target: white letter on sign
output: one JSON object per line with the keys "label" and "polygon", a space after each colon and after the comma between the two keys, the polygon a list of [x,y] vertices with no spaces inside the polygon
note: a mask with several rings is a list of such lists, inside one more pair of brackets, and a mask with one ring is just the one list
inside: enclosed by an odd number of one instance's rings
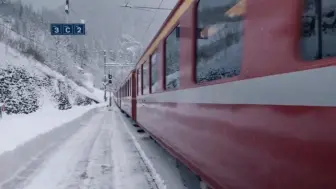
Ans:
{"label": "white letter on sign", "polygon": [[81,31],[81,27],[77,27],[79,26],[76,27],[77,31],[78,34],[83,33]]}
{"label": "white letter on sign", "polygon": [[54,31],[56,34],[59,33],[59,28],[57,27],[53,27],[54,29]]}

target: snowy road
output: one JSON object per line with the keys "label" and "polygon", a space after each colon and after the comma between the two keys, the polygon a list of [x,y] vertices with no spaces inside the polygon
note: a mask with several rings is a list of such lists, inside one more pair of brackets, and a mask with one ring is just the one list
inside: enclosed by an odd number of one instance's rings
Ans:
{"label": "snowy road", "polygon": [[[186,189],[185,183],[191,183],[191,189],[197,189],[198,181],[192,179],[188,176],[180,177],[181,170],[176,169],[176,161],[164,150],[152,140],[150,140],[149,135],[145,133],[138,133],[129,120],[115,107],[109,112],[105,107],[94,110],[75,121],[54,130],[39,138],[32,141],[18,149],[4,156],[0,156],[0,167],[5,168],[0,170],[0,189],[111,189]],[[21,156],[27,161],[13,174],[9,175],[11,168],[16,166],[17,162],[21,159],[14,159]],[[32,156],[32,148],[37,152]],[[40,146],[40,150],[36,151],[37,146]]]}
{"label": "snowy road", "polygon": [[82,129],[72,137],[44,164],[42,169],[38,173],[31,181],[27,181],[25,189],[56,189],[87,189],[99,188],[104,189],[141,189],[158,188],[157,183],[152,180],[147,168],[137,152],[132,140],[129,140],[129,135],[123,126],[116,123],[117,115],[108,111],[102,111],[97,114],[88,122],[87,126]]}

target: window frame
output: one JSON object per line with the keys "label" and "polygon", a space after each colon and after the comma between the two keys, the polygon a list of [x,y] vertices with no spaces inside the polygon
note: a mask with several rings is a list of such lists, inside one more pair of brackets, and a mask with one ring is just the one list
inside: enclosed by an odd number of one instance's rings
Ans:
{"label": "window frame", "polygon": [[[179,78],[180,86],[177,88],[169,89],[168,90],[166,86],[167,84],[166,68],[167,64],[166,58],[167,44],[167,40],[169,37],[178,26],[181,25],[181,16],[178,20],[169,31],[167,35],[163,38],[162,42],[163,46],[162,51],[162,62],[163,66],[162,67],[163,69],[161,79],[163,79],[163,86],[162,91],[174,91],[183,89],[181,83],[182,85],[181,69],[182,61],[182,47],[181,34],[179,38],[180,42],[180,49],[179,54],[180,52],[179,63],[179,69],[180,73]],[[180,27],[180,31],[182,30]]]}
{"label": "window frame", "polygon": [[128,97],[128,79],[125,84],[125,89],[126,97]]}
{"label": "window frame", "polygon": [[140,79],[140,91],[139,89],[140,93],[139,96],[142,96],[143,94],[143,73],[142,66],[143,68],[142,63],[139,67]]}
{"label": "window frame", "polygon": [[128,96],[130,96],[130,89],[131,91],[130,84],[130,79],[132,78],[129,78],[128,83]]}
{"label": "window frame", "polygon": [[136,87],[136,96],[139,96],[139,78],[140,80],[139,75],[140,71],[138,68],[136,71],[136,82],[137,80]]}
{"label": "window frame", "polygon": [[[150,56],[149,60],[150,64],[150,94],[158,93],[160,90],[160,67],[159,69],[160,64],[158,64],[162,61],[158,61],[160,57],[159,54],[159,48],[158,46]],[[157,76],[157,80],[159,87],[154,93],[153,91],[153,82],[152,84],[153,76],[153,69],[152,65],[153,67],[152,59],[153,55],[155,55],[157,70],[156,68]]]}
{"label": "window frame", "polygon": [[[302,38],[302,33],[304,29],[302,22],[302,18],[304,15],[306,0],[302,0],[302,5],[300,8],[300,17],[299,15],[300,22],[299,20],[300,25],[299,29],[300,29],[300,38],[298,46],[299,46],[298,51],[299,51],[298,55],[298,59],[300,59],[301,63],[301,69],[304,65],[303,71],[304,70],[309,66],[314,66],[319,65],[319,67],[324,67],[332,65],[335,65],[336,56],[336,52],[335,51],[335,56],[323,57],[323,49],[326,49],[323,45],[323,33],[322,28],[319,28],[315,29],[319,32],[316,34],[317,38],[317,51],[319,58],[314,60],[309,60],[304,57],[304,52],[302,42],[303,36]],[[321,9],[319,9],[319,14],[317,19],[322,19],[321,17],[323,13],[322,9],[323,3],[323,2],[317,7]],[[317,26],[318,28],[319,23],[318,22]]]}
{"label": "window frame", "polygon": [[[142,84],[143,82],[142,89],[142,94],[145,95],[151,94],[150,91],[151,91],[150,88],[151,87],[150,82],[151,82],[150,79],[150,74],[151,76],[150,69],[150,60],[147,59],[144,63],[143,62],[141,66],[142,68],[142,74],[143,72],[142,77]],[[147,78],[149,83],[148,84],[148,93],[144,94],[144,80],[145,82],[144,78],[145,80],[143,73],[144,75],[144,67],[147,63],[148,69],[147,74]]]}
{"label": "window frame", "polygon": [[[229,78],[224,78],[216,80],[200,82],[197,82],[197,60],[198,46],[197,39],[198,33],[197,35],[198,21],[198,15],[199,17],[198,10],[200,0],[196,0],[192,9],[192,15],[193,13],[192,20],[193,18],[192,25],[192,31],[193,35],[192,39],[193,45],[193,56],[194,56],[192,68],[193,68],[193,84],[197,87],[213,85],[218,84],[231,82],[240,80],[244,79],[244,72],[243,74],[245,61],[244,62],[245,57],[246,41],[247,37],[245,35],[247,34],[244,34],[244,39],[242,43],[243,45],[242,51],[242,55],[241,70],[239,75]],[[243,24],[244,32],[246,32],[247,31],[246,26],[246,22],[245,20]],[[248,12],[248,7],[247,5],[246,12],[247,14]]]}
{"label": "window frame", "polygon": [[129,95],[131,98],[132,94],[132,77],[130,77],[129,82]]}

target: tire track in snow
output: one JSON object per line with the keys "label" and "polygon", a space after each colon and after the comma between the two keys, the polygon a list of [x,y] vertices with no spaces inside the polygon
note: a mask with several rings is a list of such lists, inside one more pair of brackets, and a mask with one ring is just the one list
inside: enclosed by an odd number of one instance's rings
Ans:
{"label": "tire track in snow", "polygon": [[15,176],[15,177],[4,183],[0,185],[0,189],[14,189],[21,188],[35,176],[36,172],[38,172],[41,167],[39,167],[43,164],[43,160],[49,156],[55,149],[59,144],[60,143],[56,142],[52,144],[51,144],[48,148],[39,153],[36,157],[32,159],[28,165],[20,170],[18,172]]}
{"label": "tire track in snow", "polygon": [[[100,111],[96,108],[85,113],[84,115],[46,133],[42,134],[38,136],[34,139],[24,144],[13,151],[7,158],[7,163],[5,165],[10,165],[14,163],[20,164],[19,160],[23,158],[29,158],[24,166],[17,170],[15,174],[4,182],[0,182],[0,189],[13,189],[22,188],[31,182],[31,181],[39,172],[43,167],[44,162],[58,147],[62,145],[64,141],[80,130],[86,127],[85,121],[86,122],[91,119],[94,113]],[[18,155],[22,156],[19,158],[16,156]]]}
{"label": "tire track in snow", "polygon": [[82,154],[80,160],[76,165],[76,167],[74,171],[69,177],[64,180],[62,180],[59,184],[61,187],[64,183],[65,184],[64,189],[77,189],[82,188],[79,186],[82,186],[84,182],[88,177],[87,172],[87,168],[90,162],[90,156],[101,131],[104,120],[104,113],[99,113],[100,116],[94,117],[97,119],[93,121],[92,121],[94,125],[90,125],[89,127],[96,127],[93,133],[89,134],[87,139],[85,142],[85,146]]}
{"label": "tire track in snow", "polygon": [[160,178],[144,153],[136,144],[135,138],[125,129],[123,120],[118,119],[118,112],[114,111],[106,111],[98,113],[91,118],[88,122],[88,126],[76,134],[62,145],[60,149],[50,158],[44,167],[32,182],[26,189],[123,189],[165,189],[165,186],[159,185],[163,183]]}
{"label": "tire track in snow", "polygon": [[86,170],[87,176],[85,180],[77,188],[96,189],[113,189],[113,179],[112,172],[113,168],[112,163],[112,152],[111,143],[112,131],[109,127],[111,126],[107,123],[107,119],[110,115],[107,112],[102,119],[102,124],[98,138],[95,143],[92,149],[89,159],[89,163]]}
{"label": "tire track in snow", "polygon": [[75,134],[61,145],[58,150],[53,153],[53,156],[47,159],[46,160],[40,172],[36,175],[25,189],[46,189],[44,188],[52,189],[56,189],[65,188],[67,185],[66,181],[71,181],[72,177],[76,172],[76,168],[78,168],[76,164],[83,160],[83,156],[85,153],[85,149],[88,149],[91,143],[95,136],[94,134],[98,129],[95,124],[101,120],[102,114],[98,112],[87,120],[84,118],[86,121],[86,126]]}
{"label": "tire track in snow", "polygon": [[106,112],[103,118],[101,129],[98,138],[93,146],[89,159],[89,163],[87,167],[87,174],[86,179],[76,188],[85,189],[136,189],[158,189],[157,185],[151,174],[151,172],[144,162],[128,133],[123,127],[123,123],[119,121],[118,117],[115,111],[110,112]]}

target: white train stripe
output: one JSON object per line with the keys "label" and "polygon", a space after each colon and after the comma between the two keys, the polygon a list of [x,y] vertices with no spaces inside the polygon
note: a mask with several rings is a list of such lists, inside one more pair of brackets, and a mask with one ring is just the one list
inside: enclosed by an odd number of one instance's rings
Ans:
{"label": "white train stripe", "polygon": [[330,66],[332,67],[327,67],[290,73],[257,78],[208,86],[204,86],[197,88],[173,91],[136,97],[140,103],[144,100],[146,102],[163,102],[186,103],[228,104],[249,104],[272,105],[288,105],[311,106],[321,106],[336,107],[336,66]]}

